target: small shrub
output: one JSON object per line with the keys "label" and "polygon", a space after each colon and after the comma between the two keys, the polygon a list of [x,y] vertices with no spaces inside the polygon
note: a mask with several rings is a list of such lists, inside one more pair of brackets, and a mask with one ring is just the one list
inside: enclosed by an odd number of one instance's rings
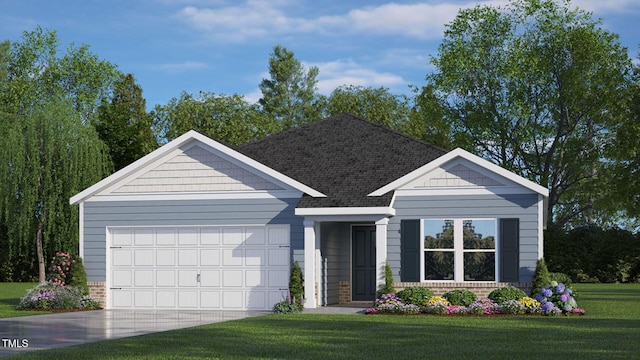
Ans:
{"label": "small shrub", "polygon": [[70,270],[70,278],[68,283],[70,286],[74,286],[80,289],[85,295],[89,295],[89,288],[87,282],[87,275],[84,267],[83,262],[81,257],[76,257],[72,263]]}
{"label": "small shrub", "polygon": [[28,290],[26,295],[20,299],[17,309],[95,309],[99,308],[99,303],[89,296],[84,294],[81,289],[71,286],[64,286],[51,283],[39,284],[39,285],[32,289]]}
{"label": "small shrub", "polygon": [[395,294],[391,293],[392,294],[384,294],[379,298],[375,300],[374,308],[377,309],[377,312],[384,313],[407,314],[418,314],[421,308],[416,305],[412,304],[407,304],[403,303],[401,299]]}
{"label": "small shrub", "polygon": [[376,297],[378,298],[384,294],[389,294],[396,293],[396,289],[392,286],[394,281],[392,271],[387,261],[385,264],[385,282],[384,284],[378,292]]}
{"label": "small shrub", "polygon": [[539,293],[540,289],[550,283],[551,281],[548,269],[545,262],[544,258],[542,258],[537,261],[536,265],[536,269],[534,275],[531,292],[530,296],[534,296]]}
{"label": "small shrub", "polygon": [[516,300],[507,300],[500,305],[501,307],[501,312],[505,314],[508,314],[519,315],[527,313],[527,308],[520,301]]}
{"label": "small shrub", "polygon": [[564,273],[556,272],[550,272],[549,275],[550,279],[549,283],[554,281],[558,283],[562,283],[566,285],[566,286],[570,286],[572,283],[572,281],[570,276]]}
{"label": "small shrub", "polygon": [[303,305],[304,301],[302,298],[298,299],[293,298],[287,293],[287,298],[275,304],[272,309],[272,312],[276,314],[287,314],[298,313],[303,310]]}
{"label": "small shrub", "polygon": [[458,289],[447,292],[442,297],[449,301],[452,305],[461,306],[468,306],[477,299],[477,295],[469,290],[462,289]]}
{"label": "small shrub", "polygon": [[536,298],[541,304],[541,309],[544,314],[552,316],[561,313],[568,315],[572,313],[584,314],[584,310],[579,308],[575,299],[574,296],[573,290],[561,283],[551,282],[548,286],[542,288]]}
{"label": "small shrub", "polygon": [[298,261],[294,261],[293,266],[292,264],[289,282],[289,290],[290,298],[292,298],[294,302],[300,302],[304,297],[304,284],[302,271],[299,265]]}
{"label": "small shrub", "polygon": [[57,285],[68,285],[70,280],[71,268],[76,261],[72,259],[71,255],[67,253],[56,252],[55,256],[53,258],[49,267],[49,271],[47,275],[47,281]]}
{"label": "small shrub", "polygon": [[469,305],[468,310],[469,313],[478,315],[485,314],[493,314],[500,313],[500,306],[490,299],[488,298],[480,298]]}
{"label": "small shrub", "polygon": [[420,306],[427,300],[433,297],[433,293],[429,289],[425,287],[410,287],[404,289],[397,293],[397,295],[403,303],[407,304],[411,304],[415,305]]}
{"label": "small shrub", "polygon": [[511,300],[518,300],[526,297],[526,294],[521,290],[512,286],[508,286],[493,290],[489,295],[488,298],[498,304],[501,304],[506,301]]}
{"label": "small shrub", "polygon": [[434,296],[423,302],[422,307],[423,305],[423,311],[429,314],[437,314],[439,315],[446,314],[451,303],[443,297],[438,296]]}

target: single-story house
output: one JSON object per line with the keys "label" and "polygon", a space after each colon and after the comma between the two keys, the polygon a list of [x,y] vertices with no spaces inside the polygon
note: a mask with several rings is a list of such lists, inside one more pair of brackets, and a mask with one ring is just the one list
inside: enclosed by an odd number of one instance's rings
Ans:
{"label": "single-story house", "polygon": [[462,149],[447,151],[351,115],[342,114],[307,124],[233,149],[192,130],[69,199],[80,208],[80,248],[92,293],[110,309],[268,309],[287,296],[290,267],[297,260],[303,270],[306,307],[373,300],[378,287],[384,283],[385,262],[390,265],[397,288],[420,285],[436,289],[466,288],[480,292],[507,285],[530,287],[537,260],[543,256],[544,201],[548,195],[547,189]]}

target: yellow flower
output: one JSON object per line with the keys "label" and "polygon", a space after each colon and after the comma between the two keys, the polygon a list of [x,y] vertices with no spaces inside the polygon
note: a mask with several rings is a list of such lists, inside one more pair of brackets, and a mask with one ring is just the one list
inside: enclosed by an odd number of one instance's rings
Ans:
{"label": "yellow flower", "polygon": [[525,297],[521,299],[520,298],[519,302],[529,309],[535,308],[540,306],[540,303],[536,300],[529,297]]}
{"label": "yellow flower", "polygon": [[427,306],[432,305],[443,304],[447,306],[452,305],[447,300],[439,296],[434,296],[426,300],[422,304]]}

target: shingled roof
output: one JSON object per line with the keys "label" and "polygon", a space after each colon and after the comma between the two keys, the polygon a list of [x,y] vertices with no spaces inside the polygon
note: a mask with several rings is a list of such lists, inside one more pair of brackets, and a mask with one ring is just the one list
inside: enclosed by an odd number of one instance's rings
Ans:
{"label": "shingled roof", "polygon": [[337,207],[385,207],[390,205],[393,192],[377,197],[367,197],[368,194],[447,153],[447,151],[386,128],[350,114],[340,114],[252,142],[239,147],[238,151],[302,183],[327,195],[326,199],[304,195],[296,207],[300,208]]}

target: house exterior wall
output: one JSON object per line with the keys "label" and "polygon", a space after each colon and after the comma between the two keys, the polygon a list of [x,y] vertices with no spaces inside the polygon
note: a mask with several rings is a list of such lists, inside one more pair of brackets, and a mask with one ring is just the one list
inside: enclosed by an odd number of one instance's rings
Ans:
{"label": "house exterior wall", "polygon": [[397,194],[393,206],[396,210],[396,215],[390,218],[388,226],[388,239],[387,254],[390,267],[396,280],[400,279],[401,261],[400,222],[405,219],[412,219],[433,218],[437,219],[452,218],[519,218],[520,234],[519,274],[521,283],[527,283],[532,281],[538,257],[538,231],[539,227],[538,218],[538,194],[497,195],[453,195],[431,196],[401,196]]}
{"label": "house exterior wall", "polygon": [[297,249],[303,249],[303,230],[302,219],[294,215],[295,206],[299,199],[274,199],[197,200],[122,201],[90,201],[84,203],[83,243],[83,260],[87,274],[87,280],[91,282],[104,282],[106,278],[106,228],[118,226],[198,226],[290,224],[291,253]]}

